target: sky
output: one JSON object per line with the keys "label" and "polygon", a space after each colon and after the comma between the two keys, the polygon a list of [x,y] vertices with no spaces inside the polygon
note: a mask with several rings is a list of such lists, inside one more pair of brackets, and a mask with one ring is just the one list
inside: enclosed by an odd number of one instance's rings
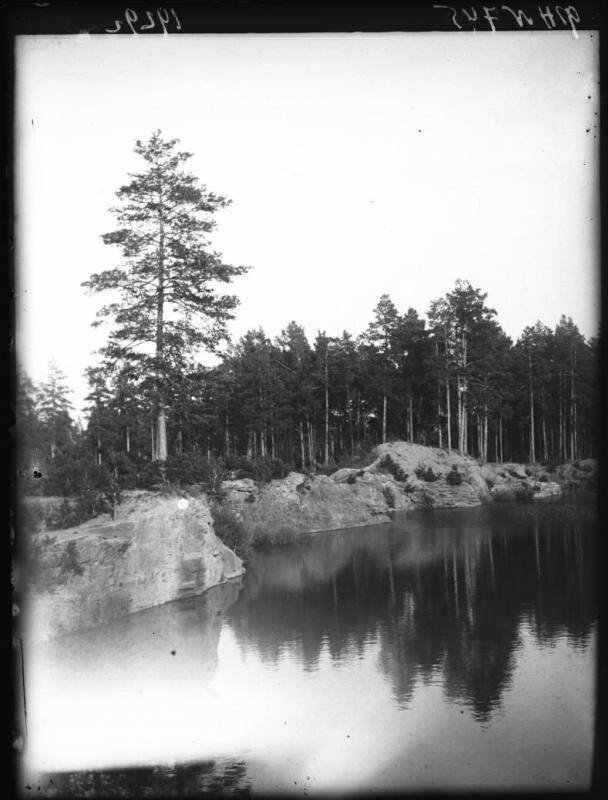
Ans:
{"label": "sky", "polygon": [[233,204],[219,213],[212,243],[227,263],[249,265],[251,270],[232,285],[241,302],[231,332],[235,338],[260,325],[272,339],[293,319],[303,325],[311,341],[320,329],[331,335],[365,330],[381,294],[388,293],[401,312],[412,306],[424,316],[431,301],[449,292],[460,277],[484,291],[503,328],[513,339],[538,319],[553,328],[563,313],[572,317],[586,337],[597,335],[599,320],[599,101],[598,34],[594,32],[525,32],[490,33],[212,34],[150,36],[26,36],[17,38],[15,135],[17,351],[19,363],[36,383],[44,379],[51,359],[66,373],[78,412],[87,390],[83,373],[105,341],[107,329],[90,327],[104,297],[87,295],[80,285],[94,272],[117,266],[121,254],[100,239],[116,226],[110,212],[116,191],[141,164],[132,147],[157,129],[193,154],[187,166],[210,190],[229,196]]}

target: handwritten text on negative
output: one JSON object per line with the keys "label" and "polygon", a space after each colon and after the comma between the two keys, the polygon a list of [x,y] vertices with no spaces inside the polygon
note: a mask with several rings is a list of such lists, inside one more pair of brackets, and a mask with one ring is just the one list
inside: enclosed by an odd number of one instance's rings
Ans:
{"label": "handwritten text on negative", "polygon": [[132,34],[151,32],[158,26],[164,34],[171,32],[177,32],[181,31],[181,23],[174,9],[170,8],[159,7],[154,11],[146,10],[139,13],[130,8],[126,8],[124,14],[124,19],[118,19],[114,20],[114,28],[106,29],[105,33],[117,33],[122,31],[124,22]]}
{"label": "handwritten text on negative", "polygon": [[548,30],[566,28],[572,30],[574,37],[578,38],[576,26],[580,19],[577,9],[571,5],[566,6],[556,5],[537,5],[537,12],[524,11],[520,8],[506,5],[496,6],[477,6],[457,7],[435,4],[433,9],[444,9],[450,13],[452,23],[457,30],[478,30],[478,24],[494,32],[496,28],[495,23],[507,18],[510,23],[513,19],[520,28],[532,28],[538,26]]}

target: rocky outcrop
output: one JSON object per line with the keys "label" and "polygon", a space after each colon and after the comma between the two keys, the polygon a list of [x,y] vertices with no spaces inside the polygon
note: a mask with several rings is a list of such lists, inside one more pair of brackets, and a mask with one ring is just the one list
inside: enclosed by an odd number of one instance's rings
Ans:
{"label": "rocky outcrop", "polygon": [[392,511],[405,511],[419,507],[430,508],[470,507],[493,501],[538,500],[560,497],[564,489],[593,485],[597,468],[596,461],[569,462],[552,470],[541,466],[510,463],[480,465],[474,458],[436,448],[403,442],[389,442],[374,448],[371,463],[361,468],[342,468],[330,475],[309,476],[292,471],[286,478],[260,486],[250,479],[225,481],[222,485],[225,505],[233,511],[251,534],[254,541],[284,542],[299,534],[388,522]]}
{"label": "rocky outcrop", "polygon": [[386,472],[394,478],[398,491],[406,495],[413,506],[432,507],[467,507],[476,506],[491,500],[487,485],[481,473],[479,463],[471,457],[450,453],[442,449],[401,442],[392,442],[380,445],[375,449],[376,459],[367,469],[371,471]]}
{"label": "rocky outcrop", "polygon": [[390,508],[383,491],[383,482],[379,476],[365,475],[353,483],[335,481],[325,476],[310,477],[293,471],[286,478],[272,481],[268,484],[259,487],[250,479],[226,481],[222,484],[225,505],[231,508],[255,538],[268,537],[275,541],[285,540],[299,534],[389,521]]}
{"label": "rocky outcrop", "polygon": [[597,464],[595,460],[589,459],[581,462],[568,462],[556,468],[549,468],[536,464],[523,465],[515,463],[487,464],[482,467],[482,475],[488,486],[493,500],[508,501],[521,499],[540,500],[562,496],[563,491],[579,488],[593,488],[597,473]]}
{"label": "rocky outcrop", "polygon": [[[27,636],[37,642],[74,630],[98,625],[115,618],[181,598],[196,596],[211,587],[240,576],[244,571],[241,560],[218,539],[214,532],[209,509],[205,497],[184,497],[147,492],[130,492],[118,509],[116,519],[99,517],[73,529],[37,534],[32,542],[36,572],[44,581],[29,596],[27,612],[28,626]],[[20,583],[17,573],[17,589],[32,577],[25,572]]]}
{"label": "rocky outcrop", "polygon": [[274,541],[288,540],[298,534],[388,522],[392,511],[403,511],[418,507],[463,507],[479,505],[492,499],[479,467],[474,459],[451,454],[439,449],[401,442],[382,444],[374,450],[374,462],[361,469],[343,468],[328,476],[321,475],[312,477],[293,472],[285,478],[260,486],[250,479],[226,481],[222,484],[225,505],[232,509],[255,539],[264,538]]}

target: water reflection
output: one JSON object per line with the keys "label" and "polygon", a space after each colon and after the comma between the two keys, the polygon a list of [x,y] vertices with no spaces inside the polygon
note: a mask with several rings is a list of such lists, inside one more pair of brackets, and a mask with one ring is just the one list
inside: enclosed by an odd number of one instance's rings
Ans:
{"label": "water reflection", "polygon": [[76,768],[125,767],[141,764],[196,760],[201,750],[207,755],[213,748],[213,730],[201,730],[200,721],[209,713],[217,713],[217,700],[208,688],[218,666],[218,645],[225,611],[236,600],[240,586],[235,582],[216,587],[197,598],[164,605],[134,614],[100,627],[32,646],[25,650],[28,721],[26,760],[38,772]]}
{"label": "water reflection", "polygon": [[27,752],[46,794],[104,796],[190,796],[204,793],[378,791],[430,788],[586,787],[591,761],[592,709],[591,646],[596,618],[592,585],[595,520],[589,506],[568,502],[545,505],[490,505],[483,508],[417,512],[397,519],[390,525],[320,534],[291,546],[256,555],[242,584],[220,586],[195,600],[171,604],[38,647],[28,660],[28,707],[33,721]]}
{"label": "water reflection", "polygon": [[520,644],[520,625],[528,623],[540,645],[548,646],[564,635],[581,649],[586,646],[594,619],[592,549],[593,522],[583,513],[576,515],[569,504],[560,504],[559,514],[538,506],[488,506],[471,510],[441,510],[411,514],[383,528],[365,528],[322,536],[260,556],[251,566],[240,598],[227,617],[243,647],[256,649],[264,660],[276,663],[287,645],[298,653],[304,669],[315,669],[325,643],[334,661],[363,651],[370,641],[380,642],[380,665],[390,678],[397,701],[406,707],[418,681],[441,681],[448,697],[468,704],[479,721],[487,720],[500,706],[501,696],[509,684]]}
{"label": "water reflection", "polygon": [[156,798],[171,797],[191,797],[203,795],[218,796],[250,796],[251,786],[246,777],[247,765],[242,759],[176,765],[172,768],[159,766],[60,773],[44,776],[29,786],[32,793],[40,791],[45,797],[102,797],[106,798],[143,796]]}

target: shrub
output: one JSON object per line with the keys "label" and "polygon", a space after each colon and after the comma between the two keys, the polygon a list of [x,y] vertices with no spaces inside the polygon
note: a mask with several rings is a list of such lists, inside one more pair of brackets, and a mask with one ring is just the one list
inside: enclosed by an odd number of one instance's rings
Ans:
{"label": "shrub", "polygon": [[421,506],[428,509],[434,508],[434,501],[432,496],[427,489],[423,488],[420,497],[419,501]]}
{"label": "shrub", "polygon": [[39,503],[19,501],[17,505],[17,512],[16,516],[17,530],[32,533],[39,531],[43,527],[45,515],[43,506]]}
{"label": "shrub", "polygon": [[456,465],[453,465],[451,471],[447,474],[446,479],[447,483],[452,486],[456,486],[462,484],[463,480],[463,476],[457,469]]}
{"label": "shrub", "polygon": [[375,446],[373,443],[369,442],[369,443],[358,446],[353,453],[354,454],[339,459],[332,471],[343,468],[362,468],[371,464],[374,459],[373,450]]}
{"label": "shrub", "polygon": [[233,550],[240,558],[245,559],[250,555],[252,544],[250,534],[235,512],[221,503],[216,501],[211,503],[210,506],[214,528],[216,534],[226,546]]}
{"label": "shrub", "polygon": [[408,475],[393,459],[390,454],[386,454],[382,458],[379,464],[380,470],[392,475],[397,481],[404,482],[408,479]]}
{"label": "shrub", "polygon": [[121,500],[121,492],[119,487],[115,486],[113,492],[109,489],[104,492],[92,489],[86,490],[82,492],[74,498],[64,498],[58,506],[51,506],[44,515],[46,528],[52,530],[75,527],[103,513],[109,513],[115,515],[116,506]]}
{"label": "shrub", "polygon": [[383,494],[389,508],[394,510],[395,504],[394,496],[389,486],[385,486],[383,489]]}
{"label": "shrub", "polygon": [[273,479],[277,479],[284,478],[291,471],[292,467],[280,459],[274,459],[266,457],[257,459],[252,462],[252,473],[251,477],[257,482],[262,483],[266,483]]}
{"label": "shrub", "polygon": [[78,554],[76,542],[72,541],[67,544],[67,546],[63,552],[60,561],[60,577],[65,582],[73,575],[83,575],[83,569],[78,560]]}
{"label": "shrub", "polygon": [[273,479],[285,477],[294,468],[291,464],[280,459],[274,459],[268,456],[250,460],[242,456],[235,455],[226,457],[224,464],[227,478],[229,473],[236,479],[241,479],[250,478],[259,483],[266,483]]}
{"label": "shrub", "polygon": [[161,471],[160,462],[156,461],[147,461],[140,467],[138,482],[140,487],[146,489],[150,489],[163,482],[164,477]]}
{"label": "shrub", "polygon": [[46,511],[44,520],[47,528],[51,530],[73,527],[78,524],[75,510],[72,503],[65,497],[59,506],[52,507]]}
{"label": "shrub", "polygon": [[165,463],[164,471],[166,480],[178,485],[183,484],[191,484],[200,481],[203,469],[203,458],[197,454],[181,452],[169,455]]}
{"label": "shrub", "polygon": [[440,475],[435,473],[430,466],[426,466],[420,463],[416,469],[415,468],[415,473],[418,478],[427,482],[433,482],[437,480],[441,477]]}
{"label": "shrub", "polygon": [[49,570],[45,552],[55,542],[55,538],[52,538],[47,535],[42,536],[38,535],[29,536],[29,531],[24,538],[20,561],[20,565],[23,570],[27,580],[27,584],[35,591],[40,592],[46,591],[52,589],[54,582],[52,578],[52,574]]}

